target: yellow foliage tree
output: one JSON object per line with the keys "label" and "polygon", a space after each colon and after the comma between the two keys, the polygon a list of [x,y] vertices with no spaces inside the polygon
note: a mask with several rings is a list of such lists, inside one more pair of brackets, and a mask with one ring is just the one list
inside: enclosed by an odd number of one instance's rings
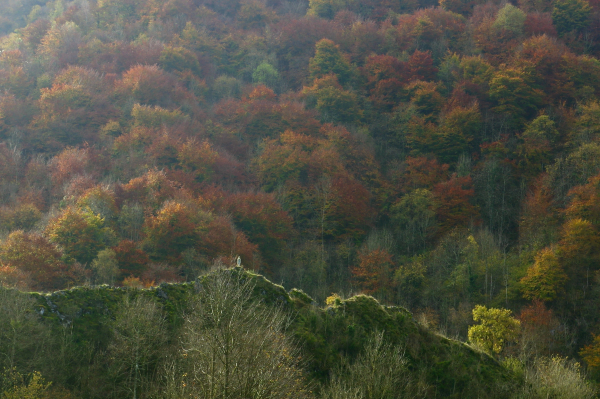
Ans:
{"label": "yellow foliage tree", "polygon": [[46,382],[39,372],[33,372],[30,376],[26,376],[18,372],[14,368],[5,371],[2,376],[3,384],[3,389],[0,395],[3,399],[40,399],[48,397],[44,394],[51,384]]}
{"label": "yellow foliage tree", "polygon": [[508,341],[517,341],[520,330],[520,321],[511,316],[511,311],[506,309],[488,308],[478,304],[473,311],[473,319],[481,324],[471,326],[468,331],[469,340],[479,346],[485,351],[490,354],[498,354],[502,351],[504,344]]}
{"label": "yellow foliage tree", "polygon": [[580,352],[580,354],[583,358],[590,368],[592,368],[596,370],[600,370],[600,335],[594,335],[594,339],[592,344],[584,347]]}
{"label": "yellow foliage tree", "polygon": [[544,301],[549,301],[555,299],[562,289],[568,278],[559,262],[558,256],[554,247],[543,248],[536,256],[534,264],[528,269],[526,276],[521,279],[523,295],[526,299],[532,300],[537,299]]}

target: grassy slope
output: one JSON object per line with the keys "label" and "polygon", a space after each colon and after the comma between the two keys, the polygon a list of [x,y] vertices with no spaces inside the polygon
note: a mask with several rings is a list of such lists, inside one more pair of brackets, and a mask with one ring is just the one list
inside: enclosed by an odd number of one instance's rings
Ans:
{"label": "grassy slope", "polygon": [[[286,292],[284,288],[271,282],[262,276],[238,269],[232,269],[232,273],[241,273],[255,281],[254,295],[268,304],[279,304],[290,310],[294,316],[290,330],[297,338],[309,359],[309,367],[314,378],[324,380],[330,370],[339,364],[343,353],[353,357],[359,353],[369,335],[375,331],[384,331],[387,342],[403,345],[409,361],[410,371],[433,387],[430,397],[454,397],[458,398],[501,397],[517,384],[513,377],[493,359],[460,342],[445,338],[416,323],[409,312],[403,308],[384,306],[371,297],[360,295],[338,302],[334,305],[326,308],[317,307],[309,296],[298,290]],[[163,304],[173,333],[183,320],[182,315],[186,310],[189,297],[194,293],[195,283],[163,284],[158,287],[141,290],[103,286],[99,287],[80,287],[48,294],[35,294],[37,310],[47,322],[58,328],[62,325],[71,325],[74,345],[102,350],[111,338],[110,325],[116,310],[125,295],[143,295],[155,298]]]}

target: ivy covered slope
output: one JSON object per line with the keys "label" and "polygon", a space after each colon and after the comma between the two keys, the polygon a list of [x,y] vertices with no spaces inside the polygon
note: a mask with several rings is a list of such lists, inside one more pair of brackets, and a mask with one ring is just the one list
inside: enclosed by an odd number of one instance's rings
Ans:
{"label": "ivy covered slope", "polygon": [[[253,281],[253,296],[269,306],[280,306],[293,316],[288,331],[303,350],[311,376],[315,383],[326,380],[331,371],[339,366],[344,355],[354,359],[362,350],[370,337],[377,332],[382,332],[386,342],[403,347],[409,363],[408,370],[418,380],[427,382],[429,394],[437,397],[462,398],[487,396],[502,397],[501,391],[507,394],[520,384],[519,380],[492,358],[460,342],[438,335],[415,321],[410,312],[400,307],[382,305],[370,296],[360,295],[344,300],[338,298],[325,308],[321,308],[304,292],[294,289],[289,292],[260,275],[236,267],[229,272]],[[91,287],[80,287],[46,294],[34,293],[36,311],[56,334],[64,333],[66,327],[71,333],[72,351],[84,353],[92,350],[100,354],[109,346],[115,317],[125,297],[133,298],[143,296],[162,305],[167,319],[170,339],[176,340],[191,298],[206,279],[211,279],[214,275],[209,273],[194,282],[166,284],[146,289],[116,288],[107,286]]]}

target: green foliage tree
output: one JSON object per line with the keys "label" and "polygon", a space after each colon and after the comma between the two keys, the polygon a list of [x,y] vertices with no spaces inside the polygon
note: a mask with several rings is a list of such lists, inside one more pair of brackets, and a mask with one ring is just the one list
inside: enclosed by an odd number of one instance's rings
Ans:
{"label": "green foliage tree", "polygon": [[437,205],[435,197],[431,191],[423,188],[414,190],[404,196],[392,206],[390,210],[392,221],[402,240],[403,245],[405,245],[407,253],[413,253],[420,248],[423,248],[428,238],[435,234],[435,230],[436,222],[435,218]]}
{"label": "green foliage tree", "polygon": [[486,352],[490,354],[500,354],[506,342],[514,341],[518,340],[520,328],[520,321],[510,316],[512,311],[505,309],[488,308],[478,304],[473,310],[473,320],[481,324],[471,326],[468,331],[469,340],[480,347]]}
{"label": "green foliage tree", "polygon": [[320,113],[325,121],[334,122],[352,123],[360,119],[362,112],[358,105],[358,98],[353,92],[343,89],[338,82],[336,75],[327,75],[323,77],[315,79],[313,86],[304,88],[303,93],[308,96],[309,103],[315,107]]}
{"label": "green foliage tree", "polygon": [[503,30],[511,32],[514,36],[519,36],[523,33],[524,23],[526,18],[526,14],[518,8],[509,3],[499,10],[493,25],[492,25],[494,29]]}
{"label": "green foliage tree", "polygon": [[309,0],[309,8],[307,14],[317,16],[323,18],[332,19],[338,11],[344,9],[348,2],[345,0]]}
{"label": "green foliage tree", "polygon": [[252,75],[253,82],[263,84],[268,87],[273,88],[277,87],[280,78],[279,73],[272,65],[267,62],[263,62],[257,66]]}
{"label": "green foliage tree", "polygon": [[240,96],[241,92],[241,82],[234,77],[225,75],[220,75],[215,81],[213,85],[212,90],[213,95],[217,100],[231,98],[236,98]]}
{"label": "green foliage tree", "polygon": [[346,85],[353,79],[353,72],[349,62],[344,57],[338,45],[328,39],[323,39],[316,43],[315,49],[315,56],[310,59],[309,68],[309,76],[311,80],[319,79],[329,74],[334,74],[341,85]]}
{"label": "green foliage tree", "polygon": [[165,47],[162,52],[159,59],[159,64],[164,70],[181,72],[187,70],[191,70],[194,74],[199,75],[201,71],[199,62],[194,53],[183,47]]}
{"label": "green foliage tree", "polygon": [[560,36],[573,31],[580,31],[588,27],[591,21],[590,19],[592,11],[592,8],[586,0],[559,0],[554,3],[554,7],[552,11],[552,20]]}
{"label": "green foliage tree", "polygon": [[117,260],[115,251],[111,249],[105,249],[98,252],[96,259],[92,262],[91,267],[96,275],[96,282],[99,284],[106,284],[113,285],[119,274],[119,266]]}
{"label": "green foliage tree", "polygon": [[90,211],[69,207],[62,213],[51,221],[48,225],[45,231],[50,241],[62,247],[65,255],[69,259],[74,260],[83,264],[90,264],[96,257],[99,251],[112,243],[114,239],[114,232],[109,228],[104,226],[104,219]]}
{"label": "green foliage tree", "polygon": [[518,147],[517,152],[524,175],[535,176],[544,170],[547,165],[551,164],[552,160],[552,151],[555,143],[558,138],[558,132],[553,121],[546,115],[542,115],[530,123],[521,137],[522,141]]}
{"label": "green foliage tree", "polygon": [[541,104],[542,99],[542,95],[539,89],[535,88],[533,84],[531,74],[522,70],[509,68],[496,72],[491,80],[489,84],[489,96],[496,104],[494,108],[496,112],[512,116],[515,123],[522,124],[526,117],[536,111]]}

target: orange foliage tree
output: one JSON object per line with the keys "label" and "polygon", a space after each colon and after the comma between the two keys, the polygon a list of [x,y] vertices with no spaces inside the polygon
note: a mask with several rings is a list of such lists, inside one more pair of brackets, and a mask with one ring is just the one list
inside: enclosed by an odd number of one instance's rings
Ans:
{"label": "orange foliage tree", "polygon": [[596,372],[600,370],[600,335],[593,335],[593,342],[589,345],[585,346],[579,353],[583,358],[590,368],[594,369]]}
{"label": "orange foliage tree", "polygon": [[34,290],[54,290],[66,288],[81,282],[85,274],[79,265],[68,265],[62,261],[62,252],[44,237],[35,233],[26,233],[19,230],[10,234],[7,239],[0,243],[0,265],[8,271],[18,276],[19,282]]}
{"label": "orange foliage tree", "polygon": [[173,260],[177,260],[183,251],[195,246],[199,238],[197,227],[199,216],[196,210],[187,204],[172,200],[165,202],[157,214],[147,218],[144,226],[145,240],[145,245],[156,260],[160,261]]}

